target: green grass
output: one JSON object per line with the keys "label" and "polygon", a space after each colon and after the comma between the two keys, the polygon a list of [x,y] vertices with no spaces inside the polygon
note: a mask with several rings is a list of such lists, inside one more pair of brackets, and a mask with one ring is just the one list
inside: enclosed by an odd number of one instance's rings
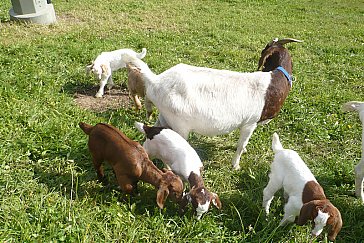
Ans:
{"label": "green grass", "polygon": [[[272,205],[272,214],[267,222],[261,209],[262,191],[268,181],[269,164],[273,157],[270,146],[272,132],[279,132],[284,147],[295,149],[307,163],[325,190],[327,196],[341,211],[344,223],[337,242],[364,242],[364,207],[354,195],[354,165],[360,161],[361,127],[357,114],[341,112],[341,104],[351,100],[364,100],[364,31],[364,2],[352,0],[345,1],[293,0],[247,1],[227,0],[137,1],[95,0],[76,1],[58,0],[54,3],[58,21],[57,25],[45,26],[9,22],[10,1],[0,2],[0,184],[0,240],[4,242],[101,242],[105,241],[146,242],[309,242],[311,227],[290,225],[283,228],[277,227],[284,211],[282,199],[278,194]],[[139,51],[143,46],[149,50],[145,60],[157,74],[180,62],[201,66],[240,71],[252,71],[256,69],[260,52],[268,41],[276,37],[291,37],[305,41],[288,45],[294,64],[293,72],[296,80],[280,114],[267,125],[258,127],[248,144],[248,152],[241,157],[241,171],[231,171],[231,161],[239,135],[237,131],[225,136],[205,137],[195,134],[189,140],[201,157],[205,166],[205,182],[210,189],[219,194],[223,204],[222,210],[211,209],[200,222],[193,219],[191,209],[183,218],[177,214],[178,206],[168,200],[165,209],[159,210],[155,202],[155,191],[151,185],[140,183],[140,195],[124,199],[116,187],[114,177],[109,167],[107,171],[114,186],[105,189],[97,181],[86,144],[88,139],[77,126],[80,121],[91,123],[108,122],[124,131],[130,138],[142,142],[143,138],[133,127],[133,121],[144,121],[144,112],[138,113],[131,106],[99,113],[79,108],[72,98],[76,87],[91,87],[98,84],[93,78],[85,75],[84,67],[102,51],[124,48],[132,48]],[[119,83],[126,78],[125,70],[115,73],[115,81]]]}

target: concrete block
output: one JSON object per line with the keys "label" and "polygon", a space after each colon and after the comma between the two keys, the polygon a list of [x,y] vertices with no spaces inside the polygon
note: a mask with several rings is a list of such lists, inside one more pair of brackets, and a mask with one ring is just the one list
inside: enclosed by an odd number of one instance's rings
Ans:
{"label": "concrete block", "polygon": [[53,4],[47,2],[47,0],[11,0],[13,7],[9,12],[10,18],[12,20],[22,21],[41,24],[51,24],[56,22],[56,17],[54,9]]}

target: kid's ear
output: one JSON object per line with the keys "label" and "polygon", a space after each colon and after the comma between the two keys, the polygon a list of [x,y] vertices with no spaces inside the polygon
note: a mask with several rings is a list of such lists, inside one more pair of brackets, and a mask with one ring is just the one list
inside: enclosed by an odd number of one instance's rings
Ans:
{"label": "kid's ear", "polygon": [[169,190],[166,188],[167,187],[161,186],[157,192],[157,197],[156,201],[158,206],[159,206],[159,208],[163,209],[165,201],[169,194]]}
{"label": "kid's ear", "polygon": [[296,224],[301,226],[307,223],[308,220],[313,220],[314,218],[314,213],[317,212],[316,206],[318,206],[317,203],[314,203],[318,200],[314,200],[304,204],[301,209],[300,212],[297,222],[298,223]]}
{"label": "kid's ear", "polygon": [[212,201],[214,206],[219,209],[221,209],[222,205],[220,200],[217,194],[216,193],[212,193],[213,197]]}
{"label": "kid's ear", "polygon": [[91,65],[87,65],[85,69],[86,73],[89,74],[90,74],[93,66],[93,64],[89,64]]}
{"label": "kid's ear", "polygon": [[331,228],[329,231],[328,237],[330,241],[335,241],[335,239],[337,235],[340,231],[342,227],[342,219],[340,211],[335,207],[333,207],[334,211],[332,216],[329,216],[333,218],[331,226]]}

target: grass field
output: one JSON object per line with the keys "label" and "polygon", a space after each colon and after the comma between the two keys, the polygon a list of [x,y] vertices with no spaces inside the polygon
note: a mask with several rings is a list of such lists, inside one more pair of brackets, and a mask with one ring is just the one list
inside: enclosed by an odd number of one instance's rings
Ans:
{"label": "grass field", "polygon": [[[10,23],[8,12],[12,1],[0,1],[0,242],[247,242],[310,242],[311,225],[277,227],[283,215],[283,199],[278,194],[272,205],[271,215],[267,221],[261,208],[262,192],[268,181],[269,164],[272,160],[271,137],[274,131],[279,134],[284,147],[296,150],[307,163],[323,187],[328,198],[340,209],[344,224],[336,242],[364,242],[364,207],[354,195],[354,165],[360,161],[361,127],[357,113],[342,113],[340,105],[351,100],[364,100],[364,2],[355,0],[299,0],[266,1],[210,0],[196,1],[192,0],[170,1],[87,0],[81,1],[54,0],[58,24],[49,26]],[[144,137],[133,128],[134,121],[145,121],[145,111],[136,112],[130,100],[119,106],[97,111],[86,109],[75,102],[75,93],[90,90],[96,91],[98,83],[94,78],[85,74],[84,68],[102,51],[130,48],[140,51],[143,46],[148,50],[145,60],[154,72],[159,73],[180,62],[200,66],[249,72],[256,70],[260,51],[275,37],[290,37],[305,41],[287,45],[293,59],[295,82],[280,114],[267,125],[258,127],[250,140],[247,153],[241,157],[241,171],[231,171],[231,161],[239,135],[237,131],[225,136],[209,137],[192,134],[189,141],[199,154],[205,166],[204,178],[208,188],[219,194],[223,206],[222,210],[212,209],[199,222],[194,219],[191,210],[182,217],[177,214],[178,206],[169,200],[163,210],[159,210],[155,202],[156,191],[151,185],[140,183],[140,195],[122,200],[122,195],[117,189],[113,172],[107,167],[112,186],[108,189],[98,183],[87,147],[87,138],[78,127],[80,120],[89,123],[108,122],[119,128],[132,139],[142,142]],[[125,89],[126,72],[115,72],[114,81]],[[313,241],[327,241],[324,233],[322,238]],[[92,95],[89,91],[88,101],[93,101]]]}

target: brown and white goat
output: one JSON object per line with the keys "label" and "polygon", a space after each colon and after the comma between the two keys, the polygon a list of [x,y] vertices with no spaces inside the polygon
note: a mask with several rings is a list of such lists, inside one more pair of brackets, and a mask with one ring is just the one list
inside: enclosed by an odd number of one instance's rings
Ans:
{"label": "brown and white goat", "polygon": [[138,143],[130,139],[118,129],[108,124],[100,123],[94,126],[81,122],[79,126],[89,137],[88,146],[93,160],[93,164],[97,174],[99,181],[105,181],[105,177],[102,164],[105,160],[111,165],[116,176],[118,184],[123,192],[131,194],[136,189],[137,183],[140,180],[151,184],[157,188],[157,204],[160,208],[164,207],[165,199],[169,196],[179,203],[181,200],[183,192],[183,184],[181,179],[171,171],[163,172],[157,168],[149,158],[143,147]]}
{"label": "brown and white goat", "polygon": [[211,202],[216,208],[221,209],[222,205],[220,200],[217,194],[213,193],[206,189],[202,177],[191,171],[189,178],[188,176],[188,180],[190,187],[190,191],[184,195],[180,204],[180,212],[182,215],[185,211],[185,207],[190,203],[191,203],[196,213],[197,220],[199,220],[204,213],[207,212],[210,206]]}
{"label": "brown and white goat", "polygon": [[232,161],[232,165],[236,169],[240,168],[239,164],[242,153],[246,151],[246,147],[251,136],[258,124],[266,123],[277,115],[283,104],[291,87],[292,61],[289,52],[283,45],[290,42],[301,42],[293,39],[272,40],[262,52],[258,67],[263,67],[263,71],[259,71],[251,73],[245,73],[179,64],[158,75],[154,74],[142,60],[130,56],[129,67],[144,83],[146,90],[146,95],[159,110],[159,118],[156,125],[171,128],[186,139],[191,131],[208,136],[227,134],[238,128],[240,129],[240,136],[235,154]]}
{"label": "brown and white goat", "polygon": [[191,202],[198,220],[199,220],[204,213],[208,211],[211,203],[221,210],[221,203],[217,193],[211,193],[204,185],[201,173],[202,168],[203,170],[203,165],[198,155],[188,142],[177,133],[170,129],[161,127],[150,127],[138,122],[135,122],[135,126],[138,130],[146,135],[146,140],[142,145],[150,157],[159,159],[163,161],[165,165],[182,178],[182,180],[189,183],[190,187],[190,191],[184,195],[182,201],[180,209],[180,213],[185,213],[185,208],[189,202]]}
{"label": "brown and white goat", "polygon": [[269,209],[275,193],[282,188],[283,188],[287,202],[284,207],[284,216],[279,225],[283,225],[289,222],[295,222],[299,225],[305,225],[308,220],[312,220],[314,224],[312,232],[313,236],[318,236],[326,225],[330,226],[328,237],[330,241],[334,241],[337,235],[340,231],[342,227],[342,220],[340,212],[326,197],[323,190],[305,163],[295,151],[288,149],[284,149],[280,143],[278,135],[275,133],[273,136],[272,146],[275,156],[271,166],[268,185],[263,189],[263,207],[267,215],[269,214]]}

